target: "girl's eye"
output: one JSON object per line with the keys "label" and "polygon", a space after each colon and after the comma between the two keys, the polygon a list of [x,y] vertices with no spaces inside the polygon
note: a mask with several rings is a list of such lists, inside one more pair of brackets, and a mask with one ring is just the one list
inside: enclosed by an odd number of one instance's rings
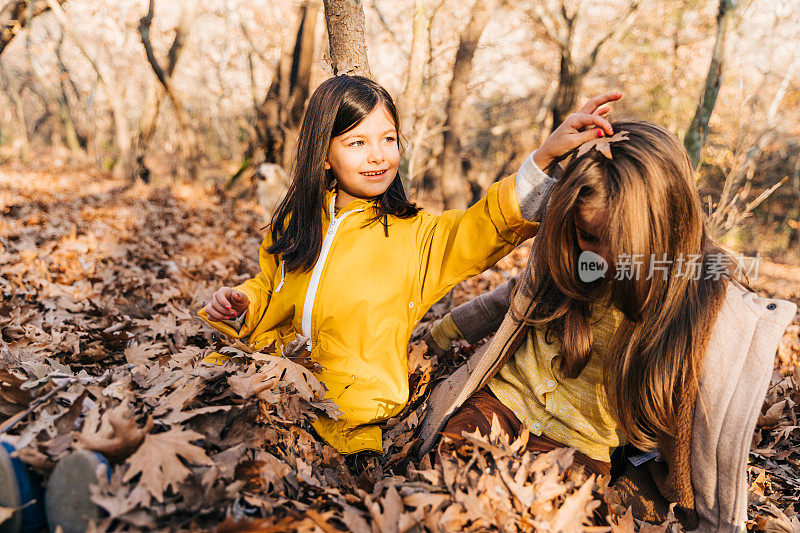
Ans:
{"label": "girl's eye", "polygon": [[396,140],[397,139],[393,136],[388,136],[383,139],[390,142],[395,142]]}
{"label": "girl's eye", "polygon": [[347,145],[350,146],[360,146],[364,144],[364,142],[360,140],[356,140]]}

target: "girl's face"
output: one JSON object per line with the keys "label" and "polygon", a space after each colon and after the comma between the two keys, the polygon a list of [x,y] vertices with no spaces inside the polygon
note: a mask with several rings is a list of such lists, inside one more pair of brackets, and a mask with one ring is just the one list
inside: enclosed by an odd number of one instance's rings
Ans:
{"label": "girl's face", "polygon": [[332,139],[325,165],[326,170],[331,168],[337,179],[338,189],[336,204],[337,208],[343,207],[356,198],[370,199],[379,196],[385,192],[396,177],[400,159],[396,127],[392,117],[383,105],[378,105],[358,124],[350,130]]}
{"label": "girl's face", "polygon": [[591,251],[603,257],[610,267],[609,272],[613,269],[614,262],[610,256],[607,240],[605,236],[605,230],[608,219],[608,211],[604,206],[600,205],[583,204],[578,209],[575,218],[575,223],[577,235],[578,245],[581,251]]}

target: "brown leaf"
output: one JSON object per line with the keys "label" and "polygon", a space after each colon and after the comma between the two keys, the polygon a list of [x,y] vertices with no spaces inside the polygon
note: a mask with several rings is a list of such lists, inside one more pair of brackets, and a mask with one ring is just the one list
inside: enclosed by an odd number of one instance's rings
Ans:
{"label": "brown leaf", "polygon": [[594,476],[590,476],[589,479],[578,490],[567,496],[563,504],[560,508],[552,524],[553,530],[567,532],[583,532],[584,526],[589,525],[593,510],[601,503],[593,498],[592,490],[594,485]]}
{"label": "brown leaf", "polygon": [[613,533],[635,533],[636,529],[632,513],[632,508],[629,507],[623,516],[610,518],[609,521]]}
{"label": "brown leaf", "polygon": [[769,427],[777,425],[781,419],[782,413],[787,403],[787,399],[782,401],[778,402],[771,406],[769,408],[765,414],[759,414],[757,425],[759,427]]}
{"label": "brown leaf", "polygon": [[148,434],[139,448],[125,463],[130,466],[122,481],[127,482],[138,474],[142,474],[140,482],[160,503],[163,499],[163,493],[168,488],[176,489],[178,484],[190,475],[190,470],[181,462],[180,457],[194,464],[209,465],[213,464],[202,448],[191,443],[192,440],[203,439],[203,435],[190,430],[174,428],[164,433],[156,434]]}
{"label": "brown leaf", "polygon": [[20,376],[6,368],[0,368],[0,414],[4,417],[9,417],[26,409],[32,399],[30,391],[21,389],[21,386],[26,380],[24,376]]}
{"label": "brown leaf", "polygon": [[579,157],[588,152],[593,147],[609,159],[613,159],[611,152],[610,143],[624,140],[628,140],[627,131],[620,131],[609,137],[605,136],[585,142],[578,148],[577,157]]}
{"label": "brown leaf", "polygon": [[78,437],[78,442],[83,448],[97,452],[112,460],[118,460],[128,456],[136,450],[153,427],[154,422],[152,416],[148,416],[144,426],[140,428],[131,414],[127,401],[107,411],[101,419],[99,426],[91,424],[88,419]]}

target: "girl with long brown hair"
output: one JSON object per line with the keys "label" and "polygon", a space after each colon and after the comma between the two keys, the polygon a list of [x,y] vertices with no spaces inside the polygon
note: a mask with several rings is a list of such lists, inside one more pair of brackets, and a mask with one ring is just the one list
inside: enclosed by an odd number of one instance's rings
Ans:
{"label": "girl with long brown hair", "polygon": [[[703,368],[712,331],[721,339],[719,313],[726,302],[738,310],[748,290],[738,280],[737,261],[709,238],[689,158],[677,138],[658,124],[637,120],[612,122],[615,137],[590,143],[578,150],[553,189],[544,219],[535,240],[528,267],[522,277],[453,310],[434,325],[427,340],[443,351],[463,333],[472,343],[494,332],[502,319],[504,326],[462,374],[457,373],[434,393],[422,432],[423,450],[432,440],[431,433],[444,426],[443,434],[457,442],[464,431],[489,433],[493,416],[513,439],[526,428],[531,432],[527,449],[541,452],[568,445],[576,449],[575,462],[593,474],[610,475],[612,454],[627,444],[664,460],[649,471],[645,490],[641,478],[622,477],[620,485],[637,505],[638,518],[663,519],[667,502],[677,502],[679,515],[690,525],[697,525],[693,486],[689,474],[690,455],[693,423],[716,408],[697,400],[701,374],[720,370]],[[782,317],[794,314],[792,304],[770,302],[753,308],[768,315],[776,308]],[[765,346],[767,357],[774,356],[777,340],[771,328]],[[718,361],[721,341],[716,341],[711,358]]]}

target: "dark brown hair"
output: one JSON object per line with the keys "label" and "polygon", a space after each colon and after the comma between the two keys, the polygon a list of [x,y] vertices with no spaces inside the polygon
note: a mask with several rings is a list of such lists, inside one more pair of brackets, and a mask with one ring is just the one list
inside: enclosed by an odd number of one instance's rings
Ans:
{"label": "dark brown hair", "polygon": [[[399,133],[398,112],[389,93],[377,83],[365,77],[342,75],[325,80],[312,94],[300,129],[296,156],[292,172],[293,178],[289,189],[272,218],[270,229],[273,243],[266,252],[280,255],[285,262],[288,272],[298,269],[311,270],[320,254],[323,239],[322,218],[324,193],[334,181],[334,174],[324,166],[332,139],[354,128],[380,104],[388,111]],[[419,208],[407,199],[399,172],[385,192],[374,200],[375,214],[373,221],[381,220],[387,229],[389,215],[406,219],[417,214]]]}
{"label": "dark brown hair", "polygon": [[[726,254],[708,236],[689,158],[681,143],[663,127],[646,121],[631,120],[612,123],[615,132],[627,131],[629,139],[611,144],[612,160],[593,149],[571,161],[555,187],[534,250],[534,269],[531,287],[533,304],[525,319],[529,325],[545,327],[548,340],[554,337],[560,342],[561,370],[566,377],[577,378],[589,360],[592,345],[591,306],[603,294],[625,316],[614,335],[603,367],[606,391],[620,424],[630,442],[643,449],[653,448],[662,437],[675,434],[680,391],[696,385],[710,323],[715,318],[729,276],[708,276],[712,254]],[[605,278],[586,284],[577,277],[578,247],[575,218],[582,206],[606,208],[609,219],[602,235],[610,258],[641,254],[641,275],[626,279]],[[674,269],[680,259],[696,258],[700,276],[681,275]],[[659,271],[648,277],[652,258],[669,265],[666,274]]]}

